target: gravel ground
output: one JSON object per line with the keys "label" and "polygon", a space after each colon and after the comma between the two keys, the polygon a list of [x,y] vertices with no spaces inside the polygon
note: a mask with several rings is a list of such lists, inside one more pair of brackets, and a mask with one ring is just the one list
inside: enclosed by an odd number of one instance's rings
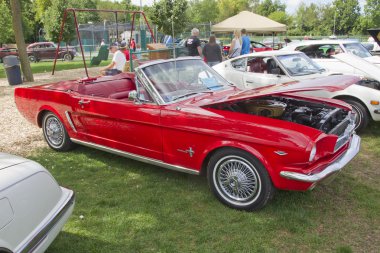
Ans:
{"label": "gravel ground", "polygon": [[[83,69],[75,69],[73,70],[58,71],[53,77],[50,73],[43,73],[34,75],[35,82],[22,84],[23,85],[9,86],[7,80],[8,79],[0,79],[0,152],[4,152],[24,156],[31,154],[36,148],[47,147],[47,145],[43,139],[42,130],[25,119],[18,111],[14,102],[14,89],[17,87],[28,87],[42,84],[55,82],[65,80],[84,78],[85,74]],[[89,76],[94,76],[98,75],[100,68],[89,68]]]}

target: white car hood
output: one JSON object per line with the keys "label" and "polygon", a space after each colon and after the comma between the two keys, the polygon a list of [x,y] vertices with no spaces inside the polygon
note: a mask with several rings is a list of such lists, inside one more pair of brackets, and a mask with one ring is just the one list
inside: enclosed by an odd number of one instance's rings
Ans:
{"label": "white car hood", "polygon": [[[366,60],[369,58],[364,59],[352,54],[345,53],[341,53],[336,55],[331,55],[335,58],[365,73],[370,77],[378,81],[380,81],[380,75],[379,77],[380,69],[380,65],[375,65]],[[368,57],[371,58],[373,57]]]}

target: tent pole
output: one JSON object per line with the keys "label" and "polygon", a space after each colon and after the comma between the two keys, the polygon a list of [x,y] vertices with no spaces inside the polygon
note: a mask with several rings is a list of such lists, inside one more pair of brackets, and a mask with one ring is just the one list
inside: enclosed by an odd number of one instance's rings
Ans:
{"label": "tent pole", "polygon": [[274,50],[274,32],[272,32],[272,47]]}

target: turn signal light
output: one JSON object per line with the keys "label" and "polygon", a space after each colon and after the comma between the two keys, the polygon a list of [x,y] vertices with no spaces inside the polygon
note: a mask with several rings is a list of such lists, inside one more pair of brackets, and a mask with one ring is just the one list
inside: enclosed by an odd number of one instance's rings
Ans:
{"label": "turn signal light", "polygon": [[379,101],[373,100],[370,101],[371,105],[379,105],[380,104]]}

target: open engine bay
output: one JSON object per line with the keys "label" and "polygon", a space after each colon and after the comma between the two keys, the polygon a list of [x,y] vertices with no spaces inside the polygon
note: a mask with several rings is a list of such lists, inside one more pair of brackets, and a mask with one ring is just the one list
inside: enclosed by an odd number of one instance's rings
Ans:
{"label": "open engine bay", "polygon": [[215,109],[224,110],[235,112],[243,113],[271,118],[297,123],[318,129],[326,133],[339,135],[343,134],[349,124],[351,119],[349,111],[327,105],[297,99],[273,96],[266,97],[262,97],[257,99],[251,99],[243,101],[229,102],[211,106]]}

